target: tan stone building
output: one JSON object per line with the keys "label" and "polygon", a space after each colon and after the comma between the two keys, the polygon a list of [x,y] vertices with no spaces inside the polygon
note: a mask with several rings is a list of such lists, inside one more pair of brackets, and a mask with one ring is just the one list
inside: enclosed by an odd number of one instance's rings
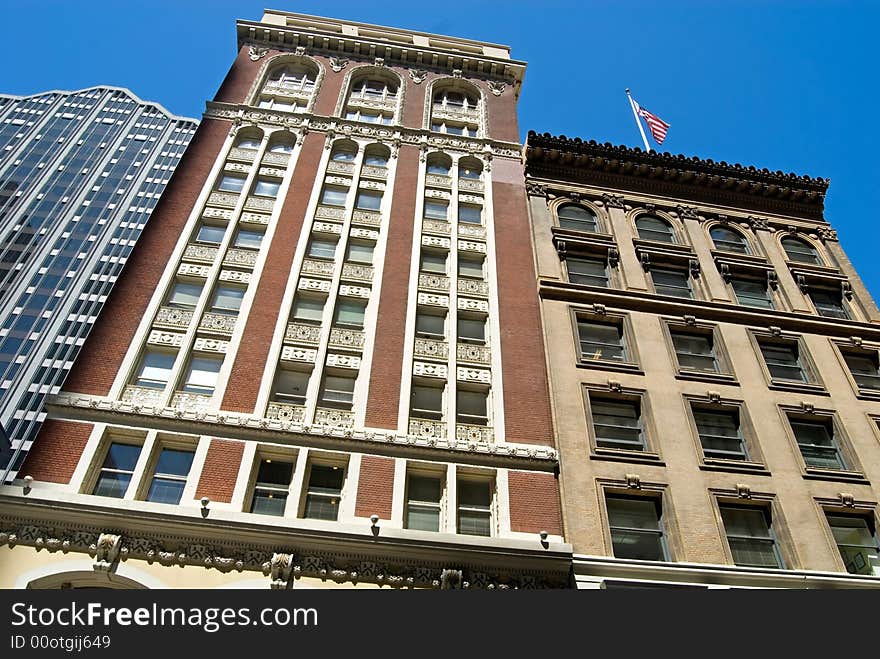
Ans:
{"label": "tan stone building", "polygon": [[238,54],[62,389],[48,404],[48,419],[14,486],[0,487],[0,588],[76,586],[155,587],[322,587],[505,588],[568,587],[572,549],[563,542],[550,407],[532,262],[516,108],[524,68],[503,45],[268,10],[260,21],[238,21]]}
{"label": "tan stone building", "polygon": [[561,466],[561,485],[566,538],[574,547],[574,571],[578,588],[641,584],[789,587],[880,587],[878,508],[880,497],[880,392],[878,311],[822,213],[827,180],[531,133],[526,143],[525,162],[554,418]]}

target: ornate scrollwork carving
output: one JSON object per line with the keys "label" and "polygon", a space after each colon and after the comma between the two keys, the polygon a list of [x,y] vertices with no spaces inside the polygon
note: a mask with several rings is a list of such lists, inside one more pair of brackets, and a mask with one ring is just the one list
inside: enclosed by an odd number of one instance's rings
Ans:
{"label": "ornate scrollwork carving", "polygon": [[414,84],[420,84],[427,78],[428,72],[427,70],[419,69],[410,69],[409,74]]}
{"label": "ornate scrollwork carving", "polygon": [[344,69],[349,63],[349,58],[331,57],[329,61],[332,70],[337,73]]}
{"label": "ornate scrollwork carving", "polygon": [[492,94],[496,96],[501,96],[505,90],[506,86],[506,82],[496,81],[488,81],[487,84]]}
{"label": "ornate scrollwork carving", "polygon": [[268,53],[268,48],[251,45],[248,50],[248,54],[251,61],[258,61]]}

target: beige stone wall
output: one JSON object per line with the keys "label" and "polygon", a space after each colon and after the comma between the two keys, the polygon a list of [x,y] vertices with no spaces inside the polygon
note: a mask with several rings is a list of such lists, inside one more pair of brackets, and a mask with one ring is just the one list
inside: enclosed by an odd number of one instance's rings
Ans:
{"label": "beige stone wall", "polygon": [[[729,304],[729,312],[717,306],[695,304],[687,311],[672,298],[657,298],[635,252],[633,215],[645,203],[687,203],[624,194],[624,208],[609,208],[598,201],[606,190],[577,187],[582,201],[597,207],[601,232],[613,234],[621,263],[612,271],[612,289],[607,294],[553,284],[566,281],[565,268],[552,241],[555,209],[567,196],[553,186],[548,199],[533,193],[530,202],[555,424],[558,440],[565,535],[577,554],[613,556],[604,503],[603,486],[627,491],[627,480],[637,476],[643,492],[662,492],[664,519],[673,562],[731,564],[714,492],[723,493],[737,500],[737,488],[745,485],[752,492],[752,503],[766,500],[773,507],[774,527],[788,569],[845,571],[818,500],[830,505],[844,493],[865,504],[861,512],[869,512],[880,496],[880,435],[872,415],[880,416],[880,402],[860,399],[832,338],[844,342],[849,335],[873,332],[877,309],[835,241],[817,239],[816,228],[802,220],[790,220],[817,247],[825,263],[850,279],[855,294],[851,307],[860,322],[814,332],[789,332],[800,337],[825,389],[819,392],[770,390],[761,357],[749,336],[750,330],[764,331],[776,321],[756,315],[744,323],[740,308],[716,267],[707,225],[713,214],[725,213],[736,222],[735,210],[697,207],[698,219],[673,218],[681,241],[690,245],[701,265],[698,299]],[[659,456],[652,460],[638,455],[600,456],[591,448],[591,429],[584,393],[586,387],[610,392],[609,381],[618,382],[623,391],[643,392],[642,411],[649,448]],[[821,480],[808,477],[781,407],[801,408],[803,402],[833,414],[862,470],[863,478]],[[743,432],[765,468],[750,470],[705,465],[686,395],[706,399],[710,390],[722,399],[740,402],[748,420]],[[715,326],[730,360],[735,383],[696,381],[678,377],[675,356],[662,325],[663,317],[681,322],[684,312]],[[624,371],[580,364],[572,310],[593,311],[593,302],[603,303],[609,316],[625,315],[639,370]],[[772,224],[786,220],[769,216],[770,230],[740,228],[749,239],[754,252],[765,257],[778,273],[777,309],[816,316],[807,297],[799,290],[778,240],[785,232]],[[791,326],[801,322],[791,315],[782,319]]]}

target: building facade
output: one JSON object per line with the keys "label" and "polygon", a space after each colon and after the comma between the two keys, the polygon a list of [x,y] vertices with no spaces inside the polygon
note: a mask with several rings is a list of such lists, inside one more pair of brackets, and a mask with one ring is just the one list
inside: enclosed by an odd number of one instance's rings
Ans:
{"label": "building facade", "polygon": [[560,463],[565,536],[572,546],[575,580],[579,588],[660,585],[734,587],[880,587],[880,541],[877,534],[880,493],[880,392],[878,310],[840,246],[822,211],[827,180],[532,133],[526,143],[525,163],[554,420]]}
{"label": "building facade", "polygon": [[62,391],[49,400],[49,417],[15,484],[0,493],[0,587],[107,586],[168,586],[505,588],[564,587],[570,583],[571,548],[563,542],[553,434],[516,114],[524,63],[512,60],[506,46],[268,10],[260,21],[239,21],[237,57],[113,290]]}
{"label": "building facade", "polygon": [[14,479],[46,415],[43,407],[46,396],[58,392],[78,352],[197,126],[197,121],[172,115],[156,103],[144,102],[126,89],[100,86],[73,92],[52,91],[25,97],[0,96],[0,420],[6,436],[0,441],[0,482]]}

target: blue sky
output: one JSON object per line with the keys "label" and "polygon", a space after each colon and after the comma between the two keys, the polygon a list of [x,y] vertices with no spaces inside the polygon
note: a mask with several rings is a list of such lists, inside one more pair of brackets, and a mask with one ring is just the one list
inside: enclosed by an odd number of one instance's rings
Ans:
{"label": "blue sky", "polygon": [[259,19],[264,7],[348,19],[510,44],[514,58],[529,62],[518,115],[523,136],[530,129],[618,144],[641,145],[623,89],[629,85],[639,103],[672,124],[664,149],[677,153],[831,178],[825,215],[838,230],[844,247],[874,296],[880,296],[880,270],[876,256],[880,233],[874,214],[880,206],[878,161],[870,155],[880,147],[874,109],[878,105],[877,58],[872,46],[880,16],[880,2],[753,2],[729,0],[630,2],[424,2],[385,0],[381,2],[237,0],[2,0],[6,62],[0,80],[0,92],[22,94],[103,84],[124,85],[143,98],[161,103],[172,112],[198,117],[215,92],[235,54],[235,19]]}

